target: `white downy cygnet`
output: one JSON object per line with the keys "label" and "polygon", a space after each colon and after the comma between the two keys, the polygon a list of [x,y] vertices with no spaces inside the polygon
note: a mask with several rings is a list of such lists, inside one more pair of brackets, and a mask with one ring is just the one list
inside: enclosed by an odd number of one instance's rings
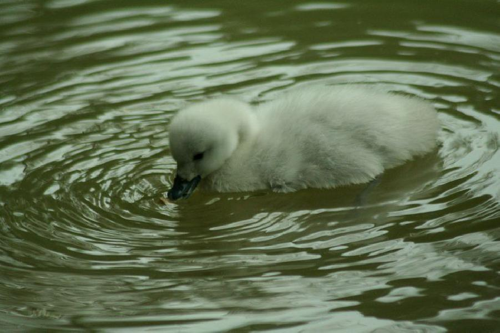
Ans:
{"label": "white downy cygnet", "polygon": [[415,156],[422,155],[434,149],[439,125],[436,111],[429,103],[414,97],[404,96],[351,85],[336,87],[318,87],[293,91],[274,101],[267,102],[254,108],[246,103],[231,99],[215,99],[190,106],[175,116],[170,127],[170,146],[173,157],[177,163],[177,173],[173,187],[168,193],[169,200],[174,200],[188,197],[201,180],[201,187],[220,192],[232,192],[270,189],[280,192],[288,192],[306,188],[334,188],[342,185],[366,183],[372,180],[386,169],[402,164]]}

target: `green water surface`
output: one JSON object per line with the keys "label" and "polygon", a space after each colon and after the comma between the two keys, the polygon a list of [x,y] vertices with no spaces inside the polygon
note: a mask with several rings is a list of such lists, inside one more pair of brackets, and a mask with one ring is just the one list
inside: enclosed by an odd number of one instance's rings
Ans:
{"label": "green water surface", "polygon": [[[491,0],[357,0],[335,1],[282,0],[182,0],[1,0],[0,5],[0,332],[146,332],[500,332],[500,2]],[[285,91],[312,84],[335,85],[347,83],[362,83],[427,99],[437,108],[442,125],[439,150],[385,173],[362,207],[353,206],[363,186],[326,190],[306,190],[290,194],[274,194],[269,192],[218,194],[198,191],[190,200],[161,206],[157,198],[171,186],[175,164],[168,147],[168,125],[173,115],[187,103],[226,94],[253,103],[269,101]]]}

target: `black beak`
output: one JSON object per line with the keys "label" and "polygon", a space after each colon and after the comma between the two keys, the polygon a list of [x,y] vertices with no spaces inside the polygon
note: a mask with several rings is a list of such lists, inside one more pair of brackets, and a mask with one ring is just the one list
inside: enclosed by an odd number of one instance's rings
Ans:
{"label": "black beak", "polygon": [[198,176],[189,181],[186,180],[177,175],[174,180],[173,187],[169,190],[167,195],[170,200],[174,201],[180,199],[185,199],[189,197],[197,186],[201,180],[201,176]]}

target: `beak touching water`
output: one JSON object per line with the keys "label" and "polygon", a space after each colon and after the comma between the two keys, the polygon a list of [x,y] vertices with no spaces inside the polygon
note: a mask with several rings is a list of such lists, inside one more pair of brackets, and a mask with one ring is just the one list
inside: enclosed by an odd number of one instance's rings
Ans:
{"label": "beak touching water", "polygon": [[188,181],[189,180],[184,179],[177,175],[174,180],[173,187],[169,190],[167,195],[170,200],[174,201],[180,199],[185,199],[189,197],[193,192],[201,180],[201,176],[195,176],[192,180]]}

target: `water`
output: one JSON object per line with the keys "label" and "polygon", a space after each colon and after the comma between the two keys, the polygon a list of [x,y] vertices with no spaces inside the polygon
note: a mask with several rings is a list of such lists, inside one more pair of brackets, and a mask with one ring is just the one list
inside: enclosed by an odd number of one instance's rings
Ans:
{"label": "water", "polygon": [[[500,139],[500,4],[496,1],[310,1],[204,1],[4,0],[0,5],[0,324],[5,332],[73,329],[79,331],[260,332],[390,332],[499,331],[500,305]],[[189,201],[166,205],[158,204],[158,197],[169,188],[175,166],[168,147],[168,123],[185,103],[228,94],[254,103],[269,100],[286,90],[310,84],[333,85],[349,82],[366,83],[428,99],[437,107],[442,124],[438,151],[386,173],[358,210],[353,205],[363,186],[326,191],[312,190],[283,195],[266,192],[227,194],[197,192]]]}

